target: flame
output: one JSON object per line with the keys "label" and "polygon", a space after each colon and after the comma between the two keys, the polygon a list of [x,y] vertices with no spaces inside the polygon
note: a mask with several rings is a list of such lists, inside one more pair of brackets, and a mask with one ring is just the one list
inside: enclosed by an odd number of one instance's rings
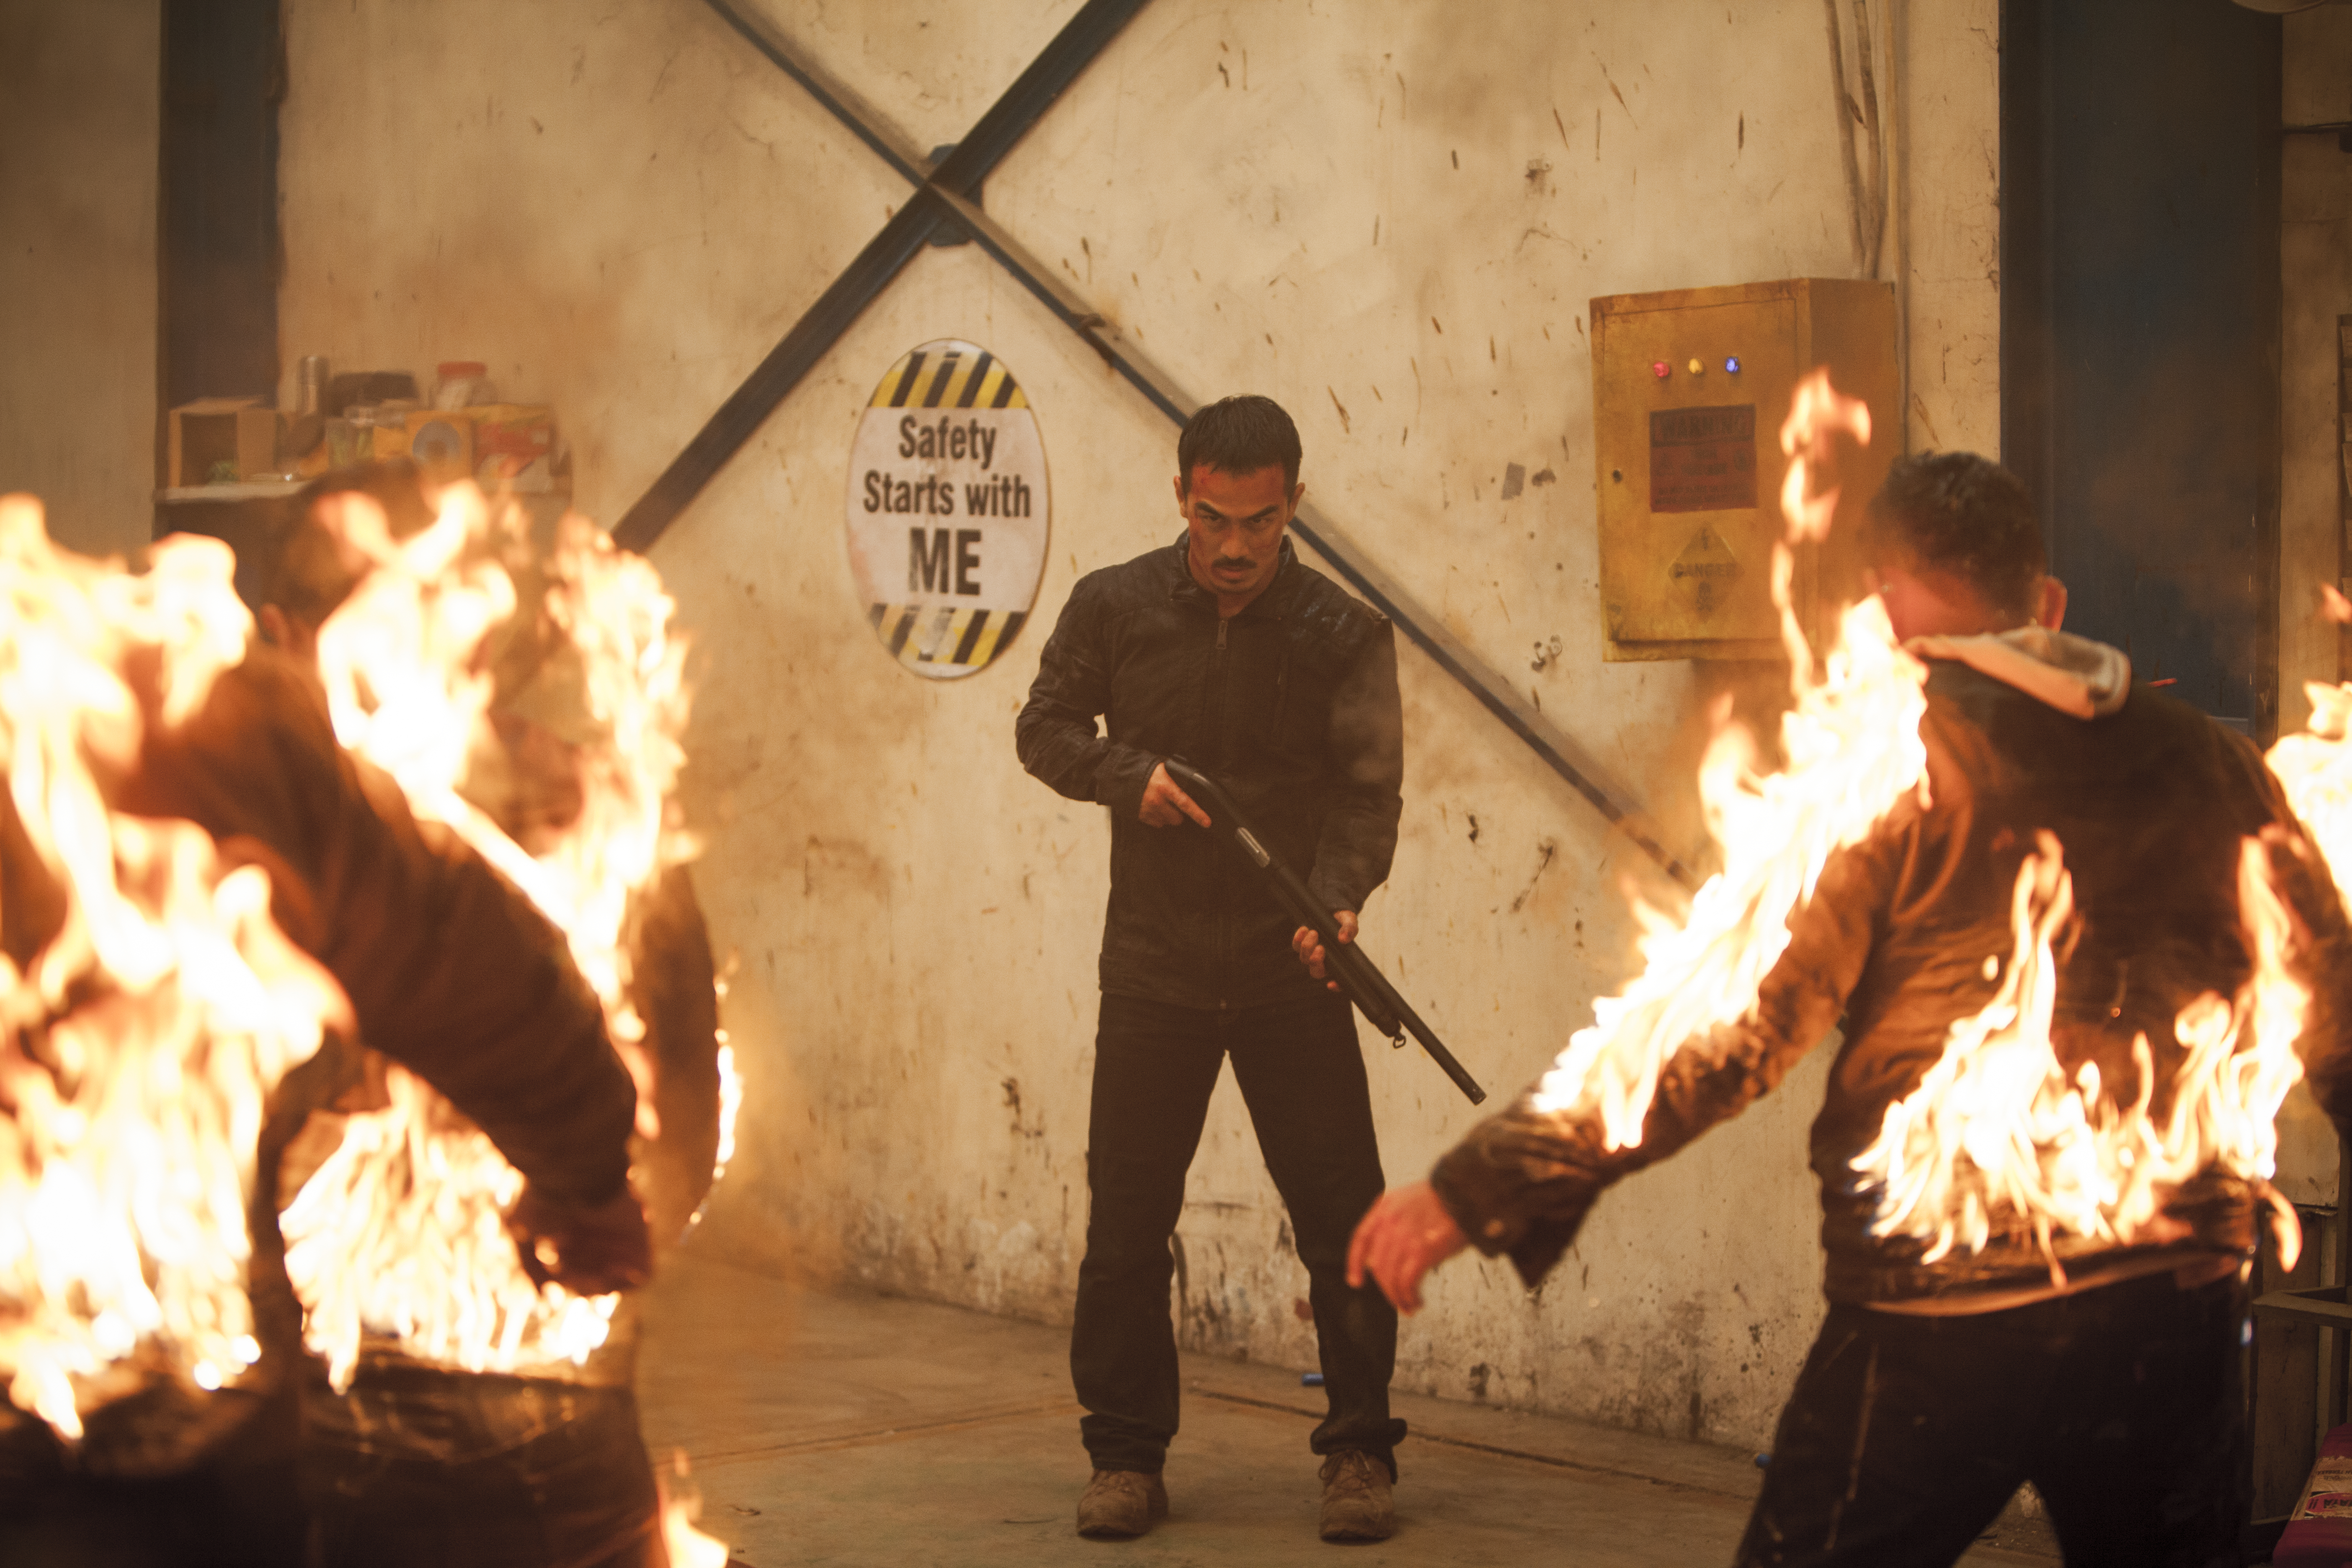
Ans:
{"label": "flame", "polygon": [[1818,369],[1800,382],[1793,394],[1791,409],[1779,435],[1782,452],[1791,459],[1785,475],[1780,499],[1784,517],[1790,525],[1790,542],[1821,542],[1828,536],[1842,491],[1841,486],[1831,486],[1809,496],[1809,485],[1833,464],[1834,438],[1841,431],[1851,434],[1859,445],[1868,447],[1873,437],[1868,405],[1835,393],[1825,369]]}
{"label": "flame", "polygon": [[2352,886],[2352,744],[2347,744],[2347,734],[2352,732],[2352,682],[2340,686],[2311,681],[2305,689],[2313,710],[2305,733],[2280,738],[2265,759],[2293,809],[2320,849],[2339,889]]}
{"label": "flame", "polygon": [[702,1503],[698,1489],[689,1482],[688,1458],[682,1449],[674,1451],[669,1475],[665,1476],[658,1467],[656,1472],[663,1539],[671,1568],[725,1568],[730,1558],[728,1545],[697,1529]]}
{"label": "flame", "polygon": [[[2308,682],[2305,689],[2312,708],[2305,733],[2281,737],[2265,757],[2293,811],[2317,847],[2349,911],[2352,903],[2352,683]],[[2332,584],[2321,584],[2322,616],[2340,626],[2352,622],[2352,603]]]}
{"label": "flame", "polygon": [[537,1363],[582,1363],[605,1341],[618,1297],[575,1297],[556,1284],[538,1288],[522,1270],[502,1215],[520,1194],[524,1180],[487,1139],[422,1080],[394,1065],[385,1073],[388,1109],[350,1116],[340,1145],[281,1214],[289,1271],[306,1306],[305,1342],[328,1359],[330,1381],[339,1391],[349,1387],[366,1331],[388,1334],[412,1357],[470,1372],[509,1372]]}
{"label": "flame", "polygon": [[199,710],[217,676],[242,658],[252,624],[231,587],[233,557],[218,542],[180,537],[159,542],[142,576],[55,548],[30,498],[0,499],[0,735],[10,798],[34,855],[62,894],[62,925],[24,970],[0,955],[0,1359],[13,1402],[74,1440],[93,1411],[167,1374],[209,1391],[233,1383],[260,1357],[245,1283],[255,1146],[268,1096],[284,1072],[316,1051],[327,1026],[349,1027],[349,1005],[332,979],[271,923],[269,879],[257,866],[225,868],[209,836],[189,822],[138,819],[108,807],[97,774],[135,766],[147,721],[130,669],[153,684],[159,725],[174,726]]}
{"label": "flame", "polygon": [[[373,501],[345,496],[334,523],[374,567],[320,631],[318,660],[340,739],[395,778],[418,818],[446,824],[519,887],[565,935],[578,966],[604,1005],[610,1034],[638,1084],[638,1131],[657,1135],[645,1026],[630,999],[629,900],[694,847],[673,826],[668,803],[684,756],[679,742],[688,714],[683,646],[667,629],[674,606],[648,562],[618,550],[585,519],[567,515],[559,529],[543,608],[574,656],[595,736],[575,750],[583,800],[577,817],[529,852],[462,793],[472,759],[490,745],[488,644],[517,609],[517,589],[500,556],[521,546],[520,513],[494,514],[470,484],[447,490],[436,522],[406,542],[392,542]],[[487,1140],[426,1086],[395,1068],[386,1075],[390,1105],[350,1117],[342,1142],[284,1213],[289,1272],[307,1309],[306,1341],[328,1358],[336,1387],[348,1386],[364,1332],[390,1334],[410,1356],[467,1370],[508,1372],[555,1361],[580,1363],[604,1340],[615,1299],[583,1301],[555,1286],[534,1289],[500,1227],[523,1180]]]}
{"label": "flame", "polygon": [[1780,724],[1784,769],[1759,776],[1752,738],[1737,725],[1720,724],[1702,764],[1699,786],[1707,826],[1725,867],[1704,884],[1681,920],[1639,905],[1644,971],[1622,994],[1595,1003],[1595,1024],[1577,1032],[1533,1096],[1538,1110],[1598,1114],[1610,1149],[1638,1145],[1660,1074],[1672,1053],[1752,1010],[1764,978],[1789,944],[1789,917],[1809,898],[1831,854],[1861,840],[1906,794],[1926,789],[1925,752],[1917,732],[1925,707],[1923,666],[1896,645],[1882,603],[1871,595],[1843,610],[1831,651],[1818,668],[1791,605],[1792,543],[1824,534],[1838,492],[1807,493],[1837,431],[1869,440],[1867,406],[1836,394],[1823,370],[1801,383],[1780,439],[1791,460],[1783,495],[1790,540],[1775,547],[1770,586],[1790,660],[1793,705]]}
{"label": "flame", "polygon": [[723,1029],[719,1031],[720,1046],[716,1057],[720,1084],[719,1140],[714,1161],[713,1181],[721,1180],[735,1153],[735,1124],[742,1102],[743,1086],[732,1047]]}
{"label": "flame", "polygon": [[[2059,1233],[2105,1244],[2178,1239],[2187,1227],[2162,1216],[2163,1204],[2182,1183],[2211,1168],[2265,1187],[2275,1168],[2275,1112],[2304,1070],[2294,1050],[2309,997],[2285,969],[2291,921],[2271,879],[2267,855],[2257,838],[2245,839],[2241,853],[2239,901],[2255,970],[2233,1001],[2206,992],[2179,1012],[2174,1033],[2188,1054],[2173,1078],[2170,1108],[2161,1122],[2149,1115],[2157,1074],[2146,1035],[2134,1039],[2137,1097],[2127,1108],[2105,1096],[2095,1063],[2067,1073],[2052,1042],[2058,973],[2052,945],[2073,915],[2073,886],[2057,840],[2045,831],[2020,869],[2012,903],[2013,949],[1993,1001],[1951,1026],[1940,1058],[1911,1093],[1887,1109],[1878,1138],[1852,1164],[1880,1194],[1873,1235],[1902,1234],[1929,1241],[1921,1261],[1931,1265],[1958,1247],[1980,1251],[2002,1212],[2030,1224],[2057,1286],[2066,1282],[2053,1243]],[[2291,1268],[2301,1241],[2293,1210],[2272,1197],[2283,1262]]]}
{"label": "flame", "polygon": [[[736,1147],[736,1126],[742,1102],[744,1087],[729,1032],[723,1026],[715,1032],[718,1044],[716,1062],[719,1082],[719,1096],[718,1141],[714,1153],[711,1187],[687,1220],[686,1229],[690,1232],[698,1227],[709,1209],[710,1194],[715,1192],[734,1157]],[[722,1014],[737,957],[731,954],[714,983],[716,997]]]}

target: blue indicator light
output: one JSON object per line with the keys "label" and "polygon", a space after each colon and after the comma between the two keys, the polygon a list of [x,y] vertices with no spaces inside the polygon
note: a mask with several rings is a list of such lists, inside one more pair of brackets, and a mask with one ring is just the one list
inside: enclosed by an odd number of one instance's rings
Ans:
{"label": "blue indicator light", "polygon": [[1727,374],[1738,374],[1741,368],[1740,361],[1735,356],[1726,358],[1724,367]]}

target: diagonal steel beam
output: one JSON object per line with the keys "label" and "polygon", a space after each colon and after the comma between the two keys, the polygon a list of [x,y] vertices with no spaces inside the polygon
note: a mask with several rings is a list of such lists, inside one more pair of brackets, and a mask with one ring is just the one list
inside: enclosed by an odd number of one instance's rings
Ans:
{"label": "diagonal steel beam", "polygon": [[909,183],[920,185],[930,177],[930,162],[856,92],[784,37],[747,16],[729,0],[705,0],[709,7],[751,47],[805,89],[848,130]]}
{"label": "diagonal steel beam", "polygon": [[724,0],[708,0],[723,20],[803,85],[918,190],[716,412],[612,531],[615,542],[636,552],[647,549],[743,445],[864,310],[952,216],[940,195],[976,196],[984,178],[1147,0],[1088,0],[936,168],[919,159],[852,94]]}
{"label": "diagonal steel beam", "polygon": [[[794,46],[739,11],[730,0],[705,0],[737,32],[804,89],[917,189],[913,197],[810,310],[614,532],[618,542],[642,551],[936,231],[948,225],[962,229],[1159,410],[1181,426],[1200,405],[1118,327],[1091,307],[974,203],[981,182],[1082,68],[1143,3],[1089,4],[946,159],[934,167],[880,115]],[[1624,836],[1686,887],[1697,879],[1653,834],[1647,815],[1585,752],[1320,511],[1303,505],[1293,525],[1312,549]],[[688,462],[705,442],[717,458]]]}

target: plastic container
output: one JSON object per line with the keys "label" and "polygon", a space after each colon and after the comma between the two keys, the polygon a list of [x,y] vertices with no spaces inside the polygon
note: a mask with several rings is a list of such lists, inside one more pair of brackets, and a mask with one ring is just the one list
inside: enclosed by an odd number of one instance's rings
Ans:
{"label": "plastic container", "polygon": [[496,402],[495,391],[488,378],[487,365],[480,362],[452,361],[437,364],[432,407],[441,411],[459,410],[473,405]]}

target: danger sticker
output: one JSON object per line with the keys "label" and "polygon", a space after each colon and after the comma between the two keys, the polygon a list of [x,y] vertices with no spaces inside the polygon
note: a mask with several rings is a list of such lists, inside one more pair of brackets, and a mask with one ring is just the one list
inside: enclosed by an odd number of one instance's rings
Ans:
{"label": "danger sticker", "polygon": [[1758,505],[1754,405],[1656,410],[1651,416],[1650,509],[1654,513],[1753,509]]}
{"label": "danger sticker", "polygon": [[986,349],[959,340],[938,340],[911,350],[884,376],[863,416],[852,448],[847,518],[850,560],[870,622],[887,651],[910,671],[929,678],[950,678],[975,673],[1009,645],[1026,619],[1042,575],[1048,520],[1045,466],[1035,418],[1012,373]]}
{"label": "danger sticker", "polygon": [[1703,526],[1669,567],[1668,575],[1676,594],[1698,619],[1706,621],[1720,607],[1741,575],[1740,565],[1726,542],[1712,529]]}

